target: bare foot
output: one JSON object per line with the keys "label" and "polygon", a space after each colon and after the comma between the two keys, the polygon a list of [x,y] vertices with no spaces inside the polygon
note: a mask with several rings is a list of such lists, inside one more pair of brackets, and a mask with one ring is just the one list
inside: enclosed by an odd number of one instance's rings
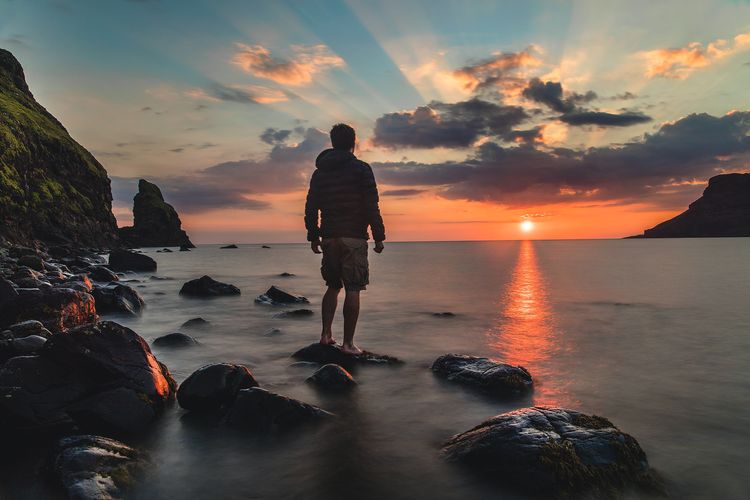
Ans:
{"label": "bare foot", "polygon": [[336,344],[336,340],[331,336],[321,336],[320,343],[320,344],[329,345],[334,345]]}
{"label": "bare foot", "polygon": [[344,344],[341,349],[344,353],[352,355],[359,355],[363,353],[363,352],[360,348],[353,344]]}

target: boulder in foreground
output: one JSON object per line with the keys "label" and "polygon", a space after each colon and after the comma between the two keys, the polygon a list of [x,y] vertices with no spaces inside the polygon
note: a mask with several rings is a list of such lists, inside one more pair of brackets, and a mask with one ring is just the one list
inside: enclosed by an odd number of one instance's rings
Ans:
{"label": "boulder in foreground", "polygon": [[128,250],[119,249],[115,249],[110,252],[109,257],[108,266],[111,270],[118,271],[156,271],[157,265],[155,261],[150,257],[146,255]]}
{"label": "boulder in foreground", "polygon": [[240,390],[259,386],[248,368],[244,366],[226,363],[218,363],[204,366],[193,373],[180,385],[177,394],[177,400],[182,408],[194,411],[217,411],[232,404]]}
{"label": "boulder in foreground", "polygon": [[385,355],[381,355],[366,351],[359,355],[354,355],[348,354],[342,351],[340,346],[334,345],[326,345],[316,342],[295,352],[292,357],[299,360],[304,361],[316,362],[322,365],[329,364],[335,364],[343,367],[349,369],[358,365],[393,365],[402,364],[402,361],[394,357]]}
{"label": "boulder in foreground", "polygon": [[241,294],[240,289],[233,285],[219,282],[204,274],[203,277],[186,282],[182,287],[180,291],[180,295],[184,295],[196,297],[211,297],[237,295]]}
{"label": "boulder in foreground", "polygon": [[336,391],[340,391],[352,388],[358,384],[349,372],[341,366],[334,364],[327,364],[321,367],[308,378],[307,381],[324,390]]}
{"label": "boulder in foreground", "polygon": [[470,430],[455,436],[447,442],[442,451],[447,460],[467,465],[472,472],[512,485],[528,494],[545,497],[577,497],[588,493],[609,498],[622,489],[640,487],[657,493],[661,490],[657,476],[650,468],[645,453],[633,437],[620,431],[607,419],[561,408],[532,407],[501,414],[491,418]]}
{"label": "boulder in foreground", "polygon": [[0,327],[27,320],[39,320],[43,326],[54,333],[96,321],[97,317],[94,297],[87,293],[67,288],[46,288],[20,289],[14,302],[0,309]]}
{"label": "boulder in foreground", "polygon": [[530,393],[533,389],[533,381],[531,375],[525,368],[502,363],[486,358],[455,354],[446,354],[441,356],[433,363],[432,368],[434,373],[450,381],[470,386],[492,395],[499,396],[516,396]]}
{"label": "boulder in foreground", "polygon": [[247,430],[267,432],[288,430],[305,423],[309,423],[333,416],[332,414],[315,406],[268,391],[258,387],[240,390],[224,421],[230,426]]}
{"label": "boulder in foreground", "polygon": [[76,435],[62,438],[57,445],[57,451],[53,460],[52,468],[58,480],[63,487],[68,498],[76,500],[95,500],[124,498],[127,489],[134,483],[134,477],[146,464],[144,457],[140,452],[120,442],[105,437],[90,435]]}

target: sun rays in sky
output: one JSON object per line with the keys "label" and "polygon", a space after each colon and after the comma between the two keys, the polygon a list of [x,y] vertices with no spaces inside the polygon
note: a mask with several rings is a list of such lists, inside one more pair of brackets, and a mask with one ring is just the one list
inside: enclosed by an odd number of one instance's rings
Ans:
{"label": "sun rays in sky", "polygon": [[359,133],[358,155],[371,164],[380,184],[382,209],[393,240],[619,237],[634,234],[679,211],[700,194],[705,179],[720,172],[750,170],[749,119],[746,86],[750,73],[750,6],[747,2],[653,3],[611,2],[285,1],[266,2],[202,1],[36,1],[0,0],[0,44],[20,58],[35,96],[105,165],[113,181],[116,216],[125,225],[138,177],[144,176],[160,185],[196,241],[299,241],[304,193],[316,154],[327,146],[326,131],[339,120],[353,124]]}

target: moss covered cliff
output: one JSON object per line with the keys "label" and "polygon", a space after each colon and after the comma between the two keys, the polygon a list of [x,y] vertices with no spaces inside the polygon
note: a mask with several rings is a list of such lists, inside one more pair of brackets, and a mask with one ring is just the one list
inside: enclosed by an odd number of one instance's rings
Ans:
{"label": "moss covered cliff", "polygon": [[21,65],[9,51],[0,49],[0,238],[15,243],[29,243],[35,239],[51,243],[73,243],[81,245],[108,246],[117,241],[116,222],[111,210],[112,199],[109,179],[103,166],[84,148],[70,137],[63,125],[35,100],[27,85]]}

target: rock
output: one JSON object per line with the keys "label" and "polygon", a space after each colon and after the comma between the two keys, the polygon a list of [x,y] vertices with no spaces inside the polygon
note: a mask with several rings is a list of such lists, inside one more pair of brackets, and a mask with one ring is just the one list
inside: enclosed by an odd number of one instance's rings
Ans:
{"label": "rock", "polygon": [[3,278],[0,278],[0,310],[2,310],[4,306],[11,304],[14,302],[18,295],[16,288],[13,283]]}
{"label": "rock", "polygon": [[255,299],[255,303],[276,304],[309,303],[308,299],[302,296],[298,296],[290,293],[274,285],[269,288],[266,292]]}
{"label": "rock", "polygon": [[180,385],[177,394],[178,402],[182,408],[193,411],[215,411],[227,407],[233,403],[240,390],[259,386],[248,368],[242,365],[219,363],[204,366],[193,373]]}
{"label": "rock", "polygon": [[140,178],[138,185],[138,193],[134,196],[133,215],[133,226],[120,228],[119,235],[125,243],[134,247],[153,247],[184,246],[190,248],[194,247],[187,234],[181,227],[181,221],[176,211],[170,204],[166,203],[158,186]]}
{"label": "rock", "polygon": [[164,347],[186,347],[200,344],[196,339],[183,333],[175,332],[156,338],[153,342],[153,346]]}
{"label": "rock", "polygon": [[188,320],[181,325],[181,328],[192,329],[200,329],[208,327],[212,324],[201,317],[191,318],[193,319]]}
{"label": "rock", "polygon": [[446,354],[441,356],[433,363],[432,368],[434,373],[450,381],[474,387],[486,393],[501,397],[523,395],[529,393],[533,390],[533,382],[530,373],[523,367],[510,365],[491,360],[487,358],[477,357],[455,354]]}
{"label": "rock", "polygon": [[263,335],[267,337],[275,336],[283,334],[282,333],[282,331],[280,329],[276,328],[272,328],[264,333]]}
{"label": "rock", "polygon": [[109,269],[103,266],[91,266],[88,270],[89,277],[93,280],[99,282],[109,282],[118,281],[119,277]]}
{"label": "rock", "polygon": [[185,245],[181,245],[179,248],[179,251],[182,252],[190,251],[190,247],[189,247]]}
{"label": "rock", "polygon": [[318,363],[322,365],[329,364],[334,364],[339,365],[347,369],[351,369],[356,366],[365,364],[384,365],[395,365],[402,364],[402,361],[394,357],[376,354],[366,351],[359,355],[354,355],[348,354],[342,351],[340,346],[334,345],[326,345],[316,342],[306,347],[299,350],[292,355],[293,358],[304,361],[309,361]]}
{"label": "rock", "polygon": [[280,313],[275,316],[278,318],[294,318],[292,319],[301,318],[305,318],[314,315],[313,311],[309,309],[297,309],[295,310],[287,311]]}
{"label": "rock", "polygon": [[31,335],[36,335],[48,338],[50,333],[40,321],[32,320],[29,320],[11,325],[7,328],[13,338],[22,338]]}
{"label": "rock", "polygon": [[262,245],[262,247],[260,248],[266,249],[270,249],[271,247],[267,245]]}
{"label": "rock", "polygon": [[457,316],[454,314],[456,313],[448,312],[437,312],[432,314],[434,315],[432,316],[443,318],[449,318]]}
{"label": "rock", "polygon": [[750,236],[750,173],[732,173],[718,175],[709,179],[708,185],[700,198],[689,205],[688,209],[679,215],[652,228],[645,231],[643,237],[647,238],[682,237],[745,237]]}
{"label": "rock", "polygon": [[59,243],[74,242],[78,245],[106,246],[116,243],[116,222],[111,209],[112,194],[106,170],[93,156],[70,136],[62,124],[35,100],[27,85],[21,65],[9,51],[0,49],[0,155],[0,240],[30,245],[36,240]]}
{"label": "rock", "polygon": [[351,374],[341,366],[334,364],[326,364],[320,368],[306,380],[322,389],[336,391],[348,389],[358,385]]}
{"label": "rock", "polygon": [[61,287],[59,288],[67,287],[71,288],[88,293],[92,292],[94,288],[93,284],[89,278],[87,274],[79,274],[69,277],[56,286]]}
{"label": "rock", "polygon": [[39,279],[43,277],[42,273],[33,270],[27,267],[19,267],[11,277],[11,280],[15,282],[15,281],[27,279]]}
{"label": "rock", "polygon": [[168,281],[174,279],[170,277],[165,277],[153,275],[148,278],[153,281]]}
{"label": "rock", "polygon": [[172,250],[168,248],[164,248],[160,250],[157,250],[157,253],[172,253]]}
{"label": "rock", "polygon": [[76,435],[62,438],[58,443],[52,466],[55,476],[64,489],[67,497],[74,500],[100,500],[124,498],[127,490],[135,481],[134,477],[146,466],[145,458],[140,452],[120,442],[108,438],[91,435]]}
{"label": "rock", "polygon": [[641,486],[651,490],[658,489],[658,480],[650,468],[645,454],[633,437],[620,431],[607,419],[561,408],[534,407],[526,408],[495,416],[466,432],[457,435],[447,442],[442,451],[447,460],[464,464],[474,472],[513,485],[531,495],[543,497],[580,497],[593,493],[595,497],[614,497],[613,492],[629,486]]}
{"label": "rock", "polygon": [[43,347],[47,339],[41,336],[35,335],[31,335],[20,338],[16,338],[5,340],[0,340],[0,365],[13,357],[29,355],[37,352]]}
{"label": "rock", "polygon": [[221,246],[220,249],[237,249],[238,247],[237,245],[233,244],[228,244],[230,245]]}
{"label": "rock", "polygon": [[334,415],[312,405],[277,394],[258,387],[240,390],[225,419],[225,423],[230,426],[252,431],[267,432],[287,430],[305,423],[314,422]]}
{"label": "rock", "polygon": [[93,293],[96,303],[96,307],[99,312],[106,313],[124,313],[130,315],[140,315],[145,306],[145,302],[135,289],[127,285],[120,283],[109,283],[109,284],[95,287]]}
{"label": "rock", "polygon": [[17,265],[21,266],[25,266],[37,271],[41,272],[45,270],[44,261],[42,258],[37,255],[25,255],[18,258]]}
{"label": "rock", "polygon": [[241,291],[234,285],[223,283],[217,281],[208,276],[203,277],[186,282],[182,287],[180,291],[180,295],[184,295],[200,297],[207,297],[231,295],[240,295]]}
{"label": "rock", "polygon": [[280,277],[295,277],[296,275],[292,273],[287,272],[283,272],[278,275]]}
{"label": "rock", "polygon": [[110,251],[108,267],[115,271],[156,271],[157,265],[155,261],[150,257],[146,255],[126,250],[118,249]]}
{"label": "rock", "polygon": [[168,369],[153,356],[145,340],[129,329],[110,320],[69,330],[65,335],[53,335],[37,356],[24,356],[11,358],[0,370],[0,411],[9,421],[12,427],[31,429],[76,423],[80,428],[97,431],[127,433],[140,431],[162,412],[175,393],[176,385]]}
{"label": "rock", "polygon": [[48,330],[56,333],[71,328],[96,321],[97,316],[94,298],[89,294],[66,288],[50,288],[41,289],[19,289],[19,295],[11,307],[7,307],[0,311],[0,327],[29,319],[40,320]]}

